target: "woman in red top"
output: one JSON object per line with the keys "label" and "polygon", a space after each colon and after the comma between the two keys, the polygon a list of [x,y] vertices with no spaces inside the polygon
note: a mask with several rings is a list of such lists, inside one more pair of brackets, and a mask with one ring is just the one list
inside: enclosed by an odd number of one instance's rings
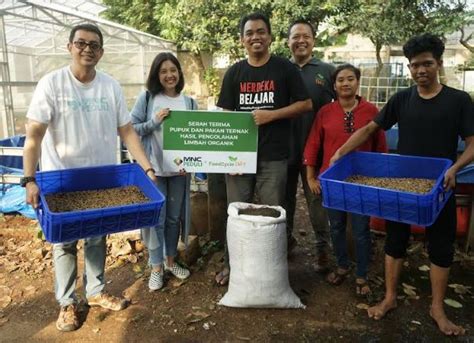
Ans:
{"label": "woman in red top", "polygon": [[[334,86],[337,96],[337,100],[322,107],[317,114],[306,144],[303,163],[307,166],[307,181],[313,193],[320,194],[321,190],[317,169],[320,173],[328,169],[330,159],[336,151],[340,147],[346,142],[353,132],[371,122],[379,111],[374,105],[357,95],[360,79],[360,70],[352,65],[345,64],[338,67],[333,74]],[[371,292],[367,282],[367,276],[370,254],[370,240],[369,217],[357,214],[351,214],[353,234],[356,242],[357,259],[356,276],[356,293],[360,295],[366,295]],[[343,282],[350,269],[346,245],[346,228],[347,212],[328,209],[331,237],[337,261],[337,269],[328,275],[327,280],[334,285],[338,285]],[[384,133],[381,129],[373,138],[360,147],[360,151],[369,151],[386,152],[387,148]],[[318,159],[322,154],[322,162]]]}

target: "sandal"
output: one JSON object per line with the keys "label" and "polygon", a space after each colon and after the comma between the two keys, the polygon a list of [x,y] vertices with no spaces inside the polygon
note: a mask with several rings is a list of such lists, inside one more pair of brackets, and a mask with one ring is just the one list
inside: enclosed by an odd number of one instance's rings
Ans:
{"label": "sandal", "polygon": [[349,269],[345,269],[337,268],[337,270],[330,273],[328,275],[326,279],[331,285],[337,286],[341,284],[345,279],[349,273]]}
{"label": "sandal", "polygon": [[361,278],[356,278],[356,294],[357,296],[364,297],[372,293],[368,283],[367,279]]}
{"label": "sandal", "polygon": [[223,270],[216,274],[215,281],[218,286],[224,286],[228,284],[229,282],[230,271],[229,268],[224,268]]}

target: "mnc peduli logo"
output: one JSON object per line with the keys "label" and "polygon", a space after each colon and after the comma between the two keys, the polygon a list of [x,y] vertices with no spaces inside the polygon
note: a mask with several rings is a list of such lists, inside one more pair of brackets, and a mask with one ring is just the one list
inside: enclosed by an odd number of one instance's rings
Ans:
{"label": "mnc peduli logo", "polygon": [[190,157],[182,157],[182,160],[179,156],[173,160],[174,162],[178,167],[182,165],[182,167],[186,168],[187,167],[201,167],[203,166],[202,157],[198,156],[192,156]]}

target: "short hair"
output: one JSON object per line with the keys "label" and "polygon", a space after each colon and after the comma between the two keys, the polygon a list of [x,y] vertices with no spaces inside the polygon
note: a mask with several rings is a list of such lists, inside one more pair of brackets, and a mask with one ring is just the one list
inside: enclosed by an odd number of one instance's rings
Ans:
{"label": "short hair", "polygon": [[351,64],[347,63],[345,63],[338,66],[337,67],[334,71],[332,75],[332,80],[334,85],[337,77],[340,72],[344,70],[351,70],[355,75],[357,80],[359,81],[361,76],[361,72],[360,69]]}
{"label": "short hair", "polygon": [[290,36],[291,30],[295,25],[302,24],[307,26],[310,28],[313,38],[315,37],[316,33],[314,27],[309,21],[303,19],[299,19],[295,21],[289,26],[287,33],[287,37],[289,38]]}
{"label": "short hair", "polygon": [[163,91],[164,88],[159,79],[159,72],[162,64],[166,61],[170,61],[176,66],[178,70],[179,78],[177,85],[175,87],[176,92],[180,94],[184,86],[184,77],[181,66],[178,60],[172,53],[166,52],[162,52],[157,55],[152,62],[146,84],[146,87],[153,96]]}
{"label": "short hair", "polygon": [[412,37],[403,45],[403,51],[406,58],[410,60],[417,55],[426,52],[431,52],[435,59],[440,60],[443,54],[445,47],[444,43],[439,37],[429,33],[424,33],[424,34]]}
{"label": "short hair", "polygon": [[92,24],[86,23],[85,24],[81,24],[74,26],[71,30],[69,37],[69,42],[72,43],[76,32],[80,30],[96,33],[99,37],[99,42],[102,48],[103,46],[103,37],[102,33],[98,27]]}
{"label": "short hair", "polygon": [[241,19],[240,24],[240,36],[243,37],[244,33],[244,29],[245,25],[248,21],[252,21],[261,20],[266,24],[267,28],[269,34],[271,34],[271,27],[270,22],[267,16],[260,12],[256,12],[251,14],[243,16]]}

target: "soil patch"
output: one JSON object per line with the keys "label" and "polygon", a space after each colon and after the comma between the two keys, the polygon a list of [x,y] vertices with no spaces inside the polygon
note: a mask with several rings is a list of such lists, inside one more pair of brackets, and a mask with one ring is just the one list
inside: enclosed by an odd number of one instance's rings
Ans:
{"label": "soil patch", "polygon": [[[341,285],[335,287],[326,282],[326,275],[315,272],[313,266],[317,260],[316,245],[303,193],[299,186],[293,234],[298,242],[288,261],[290,284],[295,292],[307,306],[306,310],[282,309],[226,308],[217,304],[228,288],[215,286],[215,276],[224,266],[224,251],[217,251],[220,245],[215,242],[208,242],[205,236],[201,242],[202,257],[194,264],[189,266],[192,272],[191,277],[183,282],[165,273],[165,288],[156,292],[148,292],[149,271],[147,251],[137,242],[133,245],[120,234],[113,234],[107,239],[108,251],[106,266],[106,291],[116,295],[124,295],[131,300],[130,306],[123,311],[116,312],[93,307],[83,312],[84,321],[78,330],[67,333],[59,332],[54,326],[60,309],[54,295],[54,287],[51,244],[31,237],[35,227],[33,221],[16,216],[0,216],[0,319],[0,342],[111,342],[115,343],[180,342],[320,342],[324,343],[341,342],[361,343],[374,342],[474,342],[474,293],[458,294],[457,290],[474,285],[474,272],[463,267],[467,257],[457,251],[454,264],[451,270],[449,284],[457,288],[447,288],[446,297],[462,304],[463,308],[446,307],[447,314],[452,321],[463,326],[468,330],[467,336],[455,338],[442,336],[429,315],[431,288],[427,268],[430,264],[422,236],[411,239],[398,290],[398,308],[379,321],[370,320],[365,309],[384,298],[384,236],[373,235],[372,257],[369,270],[369,284],[374,294],[364,299],[355,294],[355,266],[351,259],[351,273]],[[83,300],[83,243],[78,244],[78,268],[77,293]],[[329,256],[332,269],[337,267],[332,252]],[[355,254],[350,243],[349,258]]]}
{"label": "soil patch", "polygon": [[123,187],[119,187],[106,189],[73,192],[53,193],[45,196],[49,209],[53,212],[65,212],[76,211],[121,206],[148,202],[149,200],[137,186],[127,186]]}
{"label": "soil patch", "polygon": [[272,208],[266,207],[256,208],[250,207],[245,209],[240,209],[238,212],[239,216],[240,215],[263,216],[276,218],[280,217],[280,213],[279,211]]}
{"label": "soil patch", "polygon": [[431,179],[415,178],[397,178],[375,177],[371,177],[360,175],[354,175],[349,177],[345,180],[346,182],[360,184],[370,186],[383,188],[397,190],[405,192],[409,192],[421,194],[426,194],[430,192],[435,184],[436,180]]}

